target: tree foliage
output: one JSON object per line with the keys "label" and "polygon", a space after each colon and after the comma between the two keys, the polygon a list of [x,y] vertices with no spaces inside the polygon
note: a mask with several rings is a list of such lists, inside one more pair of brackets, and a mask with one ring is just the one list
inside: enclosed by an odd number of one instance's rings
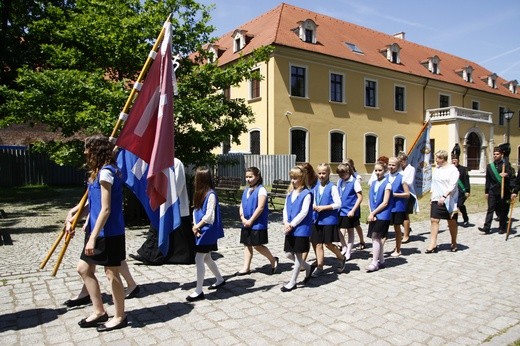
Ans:
{"label": "tree foliage", "polygon": [[[4,5],[11,8],[7,13],[9,26],[23,28],[9,35],[24,35],[31,38],[31,48],[38,60],[3,59],[4,70],[16,71],[16,79],[10,79],[4,73],[0,90],[0,121],[0,125],[6,126],[13,123],[41,122],[66,136],[83,136],[94,133],[110,133],[162,25],[168,14],[172,12],[173,40],[173,53],[182,55],[181,64],[176,73],[179,93],[175,100],[175,132],[176,154],[183,162],[198,164],[212,161],[211,150],[224,141],[238,142],[239,135],[247,130],[247,123],[253,119],[252,111],[242,99],[225,99],[222,90],[248,79],[261,77],[251,69],[257,63],[268,58],[270,48],[263,48],[225,68],[221,68],[213,63],[204,63],[208,54],[203,46],[210,41],[214,28],[208,24],[211,8],[190,0],[110,0],[41,1],[36,12],[22,16],[12,9],[27,1],[11,0]],[[69,143],[51,143],[39,146],[52,154],[57,162],[66,162],[81,159],[82,143],[73,141]],[[14,48],[16,39],[9,44]]]}

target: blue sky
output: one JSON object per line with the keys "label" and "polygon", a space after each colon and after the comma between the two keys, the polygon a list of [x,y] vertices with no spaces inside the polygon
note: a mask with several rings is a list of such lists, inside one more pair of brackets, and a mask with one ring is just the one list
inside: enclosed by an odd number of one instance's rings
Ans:
{"label": "blue sky", "polygon": [[[479,64],[507,80],[520,80],[520,0],[435,0],[431,1],[407,0],[286,0],[287,3],[389,34],[405,31],[407,40],[437,49],[469,60]],[[198,0],[199,4],[215,4],[215,9],[211,12],[213,18],[211,22],[217,29],[214,36],[219,36],[232,30],[279,5],[282,1],[272,0]]]}

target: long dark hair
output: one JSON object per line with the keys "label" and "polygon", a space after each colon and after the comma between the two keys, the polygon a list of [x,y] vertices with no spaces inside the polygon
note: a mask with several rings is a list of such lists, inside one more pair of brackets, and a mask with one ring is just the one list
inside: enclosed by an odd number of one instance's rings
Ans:
{"label": "long dark hair", "polygon": [[114,149],[114,144],[110,142],[109,138],[103,135],[93,135],[85,139],[86,163],[90,171],[90,178],[94,180],[97,174],[102,167],[108,164],[115,164],[113,149]]}
{"label": "long dark hair", "polygon": [[194,180],[194,184],[193,205],[195,209],[201,209],[204,203],[205,198],[207,194],[210,190],[214,189],[214,185],[211,173],[208,167],[198,167],[196,170]]}

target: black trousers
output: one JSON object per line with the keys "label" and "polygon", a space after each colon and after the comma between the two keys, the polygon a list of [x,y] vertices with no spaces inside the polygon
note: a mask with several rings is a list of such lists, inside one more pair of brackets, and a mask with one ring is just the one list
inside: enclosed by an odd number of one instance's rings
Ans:
{"label": "black trousers", "polygon": [[492,194],[488,194],[488,206],[484,226],[485,229],[490,229],[493,218],[494,212],[496,212],[498,216],[499,220],[499,229],[504,231],[507,229],[508,215],[509,210],[510,206],[508,202],[510,196],[505,196],[501,199],[500,195]]}

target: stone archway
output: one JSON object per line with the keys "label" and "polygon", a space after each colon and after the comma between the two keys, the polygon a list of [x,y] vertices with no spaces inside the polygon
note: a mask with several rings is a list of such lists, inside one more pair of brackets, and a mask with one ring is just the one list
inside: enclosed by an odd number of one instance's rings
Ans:
{"label": "stone archway", "polygon": [[466,141],[466,163],[468,170],[480,170],[481,150],[482,142],[478,134],[474,132],[468,134]]}

